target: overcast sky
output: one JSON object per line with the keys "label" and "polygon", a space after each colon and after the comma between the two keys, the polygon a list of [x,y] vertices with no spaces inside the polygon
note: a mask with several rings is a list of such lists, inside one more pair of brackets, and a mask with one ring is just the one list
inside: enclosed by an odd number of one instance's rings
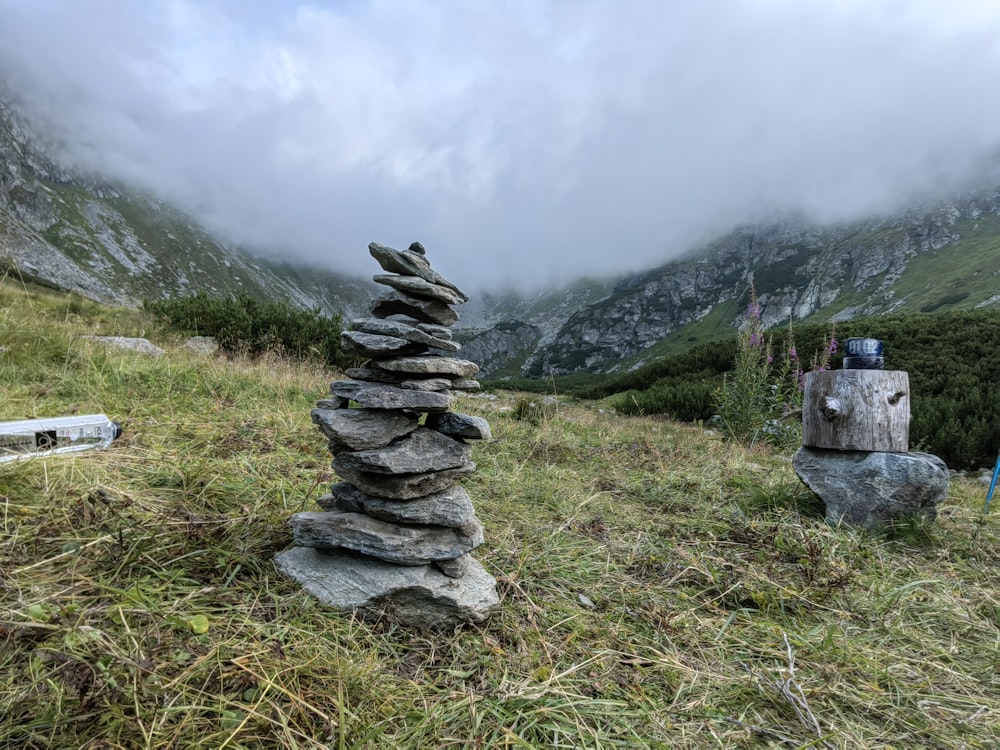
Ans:
{"label": "overcast sky", "polygon": [[796,211],[825,222],[896,209],[914,196],[959,187],[1000,155],[1000,2],[990,0],[277,0],[0,0],[0,75],[59,128],[60,136],[86,163],[154,190],[236,241],[285,257],[364,276],[380,271],[366,251],[370,240],[402,248],[420,239],[435,269],[467,290],[568,280],[586,274],[617,274],[659,264],[736,224]]}

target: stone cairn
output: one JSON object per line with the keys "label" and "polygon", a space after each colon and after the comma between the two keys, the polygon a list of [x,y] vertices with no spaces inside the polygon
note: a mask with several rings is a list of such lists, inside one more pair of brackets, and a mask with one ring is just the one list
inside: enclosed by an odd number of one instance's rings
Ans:
{"label": "stone cairn", "polygon": [[910,415],[908,374],[902,371],[883,371],[882,343],[875,339],[847,339],[846,369],[809,372],[806,376],[803,403],[803,445],[793,457],[793,466],[798,476],[825,504],[827,523],[867,528],[878,528],[916,516],[929,521],[936,517],[936,505],[948,494],[949,472],[944,462],[933,454],[909,452],[908,442]]}
{"label": "stone cairn", "polygon": [[475,471],[468,441],[492,438],[485,419],[450,411],[452,392],[478,390],[477,364],[452,356],[460,350],[449,329],[459,318],[451,306],[468,301],[466,294],[432,270],[420,242],[403,252],[371,242],[368,249],[386,273],[373,276],[375,281],[392,289],[371,303],[371,318],[355,320],[342,335],[343,348],[369,358],[363,366],[346,370],[347,379],[331,383],[331,397],[320,401],[310,415],[329,442],[335,472],[343,479],[317,502],[323,511],[295,513],[289,520],[297,546],[276,556],[276,566],[323,603],[373,619],[387,615],[403,624],[429,629],[485,620],[499,605],[495,579],[469,554],[485,540],[468,493],[456,481]]}

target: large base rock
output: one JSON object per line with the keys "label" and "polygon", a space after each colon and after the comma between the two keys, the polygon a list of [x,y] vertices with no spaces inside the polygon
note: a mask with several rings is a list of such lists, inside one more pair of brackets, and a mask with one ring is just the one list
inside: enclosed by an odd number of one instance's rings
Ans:
{"label": "large base rock", "polygon": [[802,447],[793,456],[793,466],[799,477],[826,505],[826,519],[828,523],[870,528],[879,528],[898,520],[916,517],[932,520],[936,517],[936,506],[947,494],[949,486],[949,471],[941,459],[931,454],[828,450]]}
{"label": "large base rock", "polygon": [[277,555],[275,562],[281,572],[302,584],[307,592],[325,604],[347,611],[356,611],[365,616],[376,618],[388,614],[401,623],[422,629],[441,629],[467,623],[477,623],[486,620],[499,605],[495,579],[474,558],[468,558],[469,564],[461,578],[450,578],[433,566],[405,567],[345,552],[322,551],[306,547],[296,547]]}

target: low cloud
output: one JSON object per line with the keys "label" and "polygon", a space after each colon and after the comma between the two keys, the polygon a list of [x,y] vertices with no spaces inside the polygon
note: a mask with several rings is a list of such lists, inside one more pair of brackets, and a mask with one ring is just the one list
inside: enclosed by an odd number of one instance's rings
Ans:
{"label": "low cloud", "polygon": [[840,221],[897,209],[911,200],[950,192],[994,170],[1000,147],[1000,7],[991,2],[722,0],[710,3],[646,0],[524,0],[520,2],[367,0],[301,3],[171,0],[123,3],[112,0],[0,0],[0,75],[84,164],[156,191],[228,236],[262,253],[366,276],[374,270],[365,248],[371,240],[399,247],[420,239],[437,269],[468,289],[567,281],[582,275],[616,274],[660,264],[738,223],[797,213],[819,221]]}

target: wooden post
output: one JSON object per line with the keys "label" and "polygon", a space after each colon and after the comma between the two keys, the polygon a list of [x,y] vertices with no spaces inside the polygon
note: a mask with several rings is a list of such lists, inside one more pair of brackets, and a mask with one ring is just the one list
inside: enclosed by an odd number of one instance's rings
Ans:
{"label": "wooden post", "polygon": [[806,373],[802,415],[803,445],[807,447],[848,451],[909,452],[908,437],[910,414],[910,405],[908,375],[903,371],[853,369],[818,371]]}

